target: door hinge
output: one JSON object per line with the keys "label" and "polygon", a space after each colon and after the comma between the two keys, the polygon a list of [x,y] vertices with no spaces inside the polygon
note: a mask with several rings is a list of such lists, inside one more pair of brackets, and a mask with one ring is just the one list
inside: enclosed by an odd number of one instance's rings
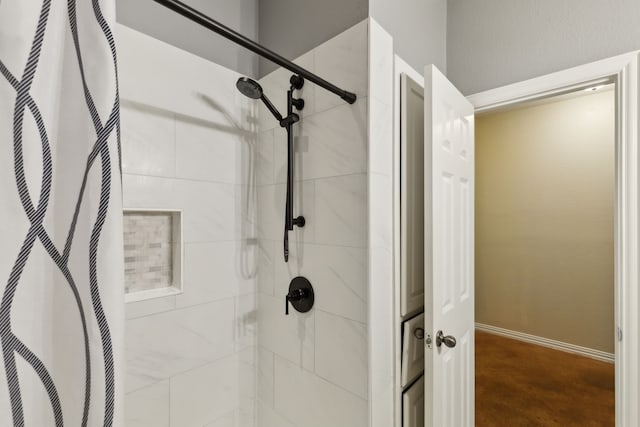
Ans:
{"label": "door hinge", "polygon": [[617,329],[617,338],[619,342],[621,342],[623,338],[623,335],[622,330],[619,326]]}

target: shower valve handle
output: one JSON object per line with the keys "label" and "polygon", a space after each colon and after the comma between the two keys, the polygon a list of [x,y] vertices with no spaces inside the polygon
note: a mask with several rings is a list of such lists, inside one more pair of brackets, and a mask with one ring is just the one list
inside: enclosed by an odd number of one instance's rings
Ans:
{"label": "shower valve handle", "polygon": [[289,313],[289,302],[298,301],[299,301],[307,297],[307,291],[304,289],[297,289],[290,291],[286,296],[286,307],[285,314],[288,315]]}

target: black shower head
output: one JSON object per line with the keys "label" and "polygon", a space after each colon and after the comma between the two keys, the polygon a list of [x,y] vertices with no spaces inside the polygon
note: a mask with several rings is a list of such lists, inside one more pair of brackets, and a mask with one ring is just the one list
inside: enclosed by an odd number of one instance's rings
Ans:
{"label": "black shower head", "polygon": [[237,80],[236,86],[241,93],[246,96],[252,99],[259,99],[263,96],[263,92],[262,88],[259,83],[247,77],[242,77]]}
{"label": "black shower head", "polygon": [[263,90],[259,83],[254,80],[247,77],[240,77],[237,81],[236,86],[239,91],[244,95],[251,99],[261,99],[265,105],[278,121],[278,122],[282,122],[283,118],[281,114],[277,110],[275,107],[263,92]]}

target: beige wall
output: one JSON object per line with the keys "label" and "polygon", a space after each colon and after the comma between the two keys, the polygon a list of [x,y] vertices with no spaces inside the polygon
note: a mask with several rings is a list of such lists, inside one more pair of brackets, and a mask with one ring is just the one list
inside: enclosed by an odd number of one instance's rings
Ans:
{"label": "beige wall", "polygon": [[476,169],[476,321],[482,323],[612,353],[614,349],[614,149],[614,91],[604,91],[592,94],[514,110],[490,113],[477,117],[476,134],[477,154]]}

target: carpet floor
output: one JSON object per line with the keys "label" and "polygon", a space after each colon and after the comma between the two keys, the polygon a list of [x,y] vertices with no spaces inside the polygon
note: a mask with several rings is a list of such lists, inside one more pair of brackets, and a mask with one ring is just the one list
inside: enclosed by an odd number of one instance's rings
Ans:
{"label": "carpet floor", "polygon": [[614,426],[615,408],[614,392],[615,388],[614,365],[589,358],[531,344],[488,333],[476,331],[476,427],[567,426],[596,427]]}

